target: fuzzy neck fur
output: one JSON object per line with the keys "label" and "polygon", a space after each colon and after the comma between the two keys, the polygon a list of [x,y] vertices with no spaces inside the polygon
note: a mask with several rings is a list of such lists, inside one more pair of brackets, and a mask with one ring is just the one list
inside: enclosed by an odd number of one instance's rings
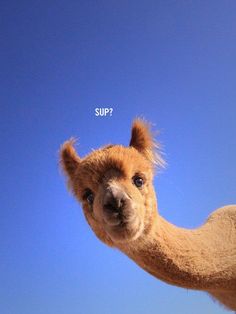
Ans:
{"label": "fuzzy neck fur", "polygon": [[190,289],[204,290],[210,293],[228,308],[236,310],[236,279],[234,275],[235,271],[235,240],[233,231],[234,223],[231,216],[235,215],[235,206],[227,206],[217,210],[211,215],[203,226],[192,230],[176,227],[157,214],[155,218],[149,233],[141,237],[135,241],[131,241],[128,246],[119,245],[119,248],[145,270],[154,276],[170,284]]}
{"label": "fuzzy neck fur", "polygon": [[[173,225],[160,216],[156,215],[152,228],[148,235],[143,236],[127,245],[123,247],[122,244],[119,248],[131,258],[139,265],[154,276],[171,284],[191,289],[208,290],[214,290],[220,288],[228,289],[235,288],[235,280],[229,281],[227,274],[230,267],[229,262],[230,256],[233,264],[234,247],[233,239],[230,239],[230,235],[225,235],[223,240],[220,230],[224,230],[224,235],[227,230],[220,220],[212,223],[213,217],[209,218],[205,225],[199,228],[191,230],[177,227]],[[230,217],[223,223],[231,225]],[[216,232],[212,235],[214,228]],[[227,243],[225,242],[228,237]]]}

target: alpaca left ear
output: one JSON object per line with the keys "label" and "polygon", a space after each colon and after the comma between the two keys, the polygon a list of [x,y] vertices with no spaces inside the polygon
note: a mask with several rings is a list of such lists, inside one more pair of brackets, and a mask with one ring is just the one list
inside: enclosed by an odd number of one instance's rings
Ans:
{"label": "alpaca left ear", "polygon": [[70,139],[63,144],[60,151],[61,159],[60,161],[63,169],[67,175],[69,179],[73,179],[75,172],[79,165],[81,160],[79,156],[77,154],[74,148],[75,139]]}
{"label": "alpaca left ear", "polygon": [[149,161],[158,166],[163,166],[166,164],[165,163],[161,156],[159,149],[159,144],[155,142],[155,141],[150,130],[150,127],[147,122],[144,121],[140,119],[135,119],[132,125],[131,135],[130,146],[133,147],[147,158]]}

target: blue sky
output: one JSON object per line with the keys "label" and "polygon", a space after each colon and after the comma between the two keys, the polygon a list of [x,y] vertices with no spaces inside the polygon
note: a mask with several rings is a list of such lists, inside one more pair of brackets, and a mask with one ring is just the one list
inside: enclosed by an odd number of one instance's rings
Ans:
{"label": "blue sky", "polygon": [[[1,172],[0,245],[1,249],[0,270],[0,313],[5,314],[34,314],[161,313],[226,313],[205,294],[173,287],[159,281],[144,272],[125,256],[99,242],[87,226],[80,207],[66,190],[64,179],[58,167],[58,151],[62,142],[72,136],[79,138],[78,152],[82,157],[92,149],[108,143],[128,144],[132,118],[141,116],[152,122],[160,132],[159,139],[163,145],[168,166],[155,179],[155,185],[158,196],[160,213],[172,223],[189,228],[199,226],[213,210],[223,205],[236,203],[236,123],[236,1],[72,1],[1,1],[0,137],[1,145]],[[113,108],[112,116],[96,117],[94,109],[98,107]]]}

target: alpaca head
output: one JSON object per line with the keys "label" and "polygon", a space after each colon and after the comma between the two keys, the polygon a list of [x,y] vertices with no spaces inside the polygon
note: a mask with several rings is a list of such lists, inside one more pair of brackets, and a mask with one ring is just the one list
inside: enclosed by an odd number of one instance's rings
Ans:
{"label": "alpaca head", "polygon": [[63,144],[61,150],[61,164],[68,178],[69,187],[82,205],[85,217],[98,238],[107,244],[113,246],[137,239],[143,234],[148,232],[152,225],[153,218],[156,214],[156,201],[152,183],[153,177],[153,171],[155,164],[162,165],[162,160],[155,150],[156,145],[151,135],[148,125],[141,120],[138,119],[133,122],[131,138],[129,147],[125,147],[120,145],[109,145],[94,151],[84,158],[80,158],[77,154],[73,146],[74,142],[73,140],[68,141]]}

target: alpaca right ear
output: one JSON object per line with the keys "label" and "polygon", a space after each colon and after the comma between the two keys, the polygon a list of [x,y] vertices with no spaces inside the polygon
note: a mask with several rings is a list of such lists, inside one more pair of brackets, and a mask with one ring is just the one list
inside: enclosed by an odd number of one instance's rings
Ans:
{"label": "alpaca right ear", "polygon": [[79,156],[77,154],[74,148],[75,139],[70,139],[63,144],[60,151],[61,160],[60,161],[63,169],[68,176],[70,178],[72,178],[74,176],[75,172],[79,165],[81,160]]}
{"label": "alpaca right ear", "polygon": [[151,133],[149,125],[143,120],[139,119],[135,119],[133,122],[132,127],[130,145],[131,146],[135,148],[141,153],[146,154],[144,153],[148,150],[152,150],[154,145],[154,141]]}
{"label": "alpaca right ear", "polygon": [[142,154],[152,163],[156,166],[159,167],[163,167],[165,166],[165,162],[162,158],[160,150],[160,145],[155,140],[151,132],[150,127],[148,123],[141,119],[136,119],[133,121],[131,135],[130,146],[133,147]]}

